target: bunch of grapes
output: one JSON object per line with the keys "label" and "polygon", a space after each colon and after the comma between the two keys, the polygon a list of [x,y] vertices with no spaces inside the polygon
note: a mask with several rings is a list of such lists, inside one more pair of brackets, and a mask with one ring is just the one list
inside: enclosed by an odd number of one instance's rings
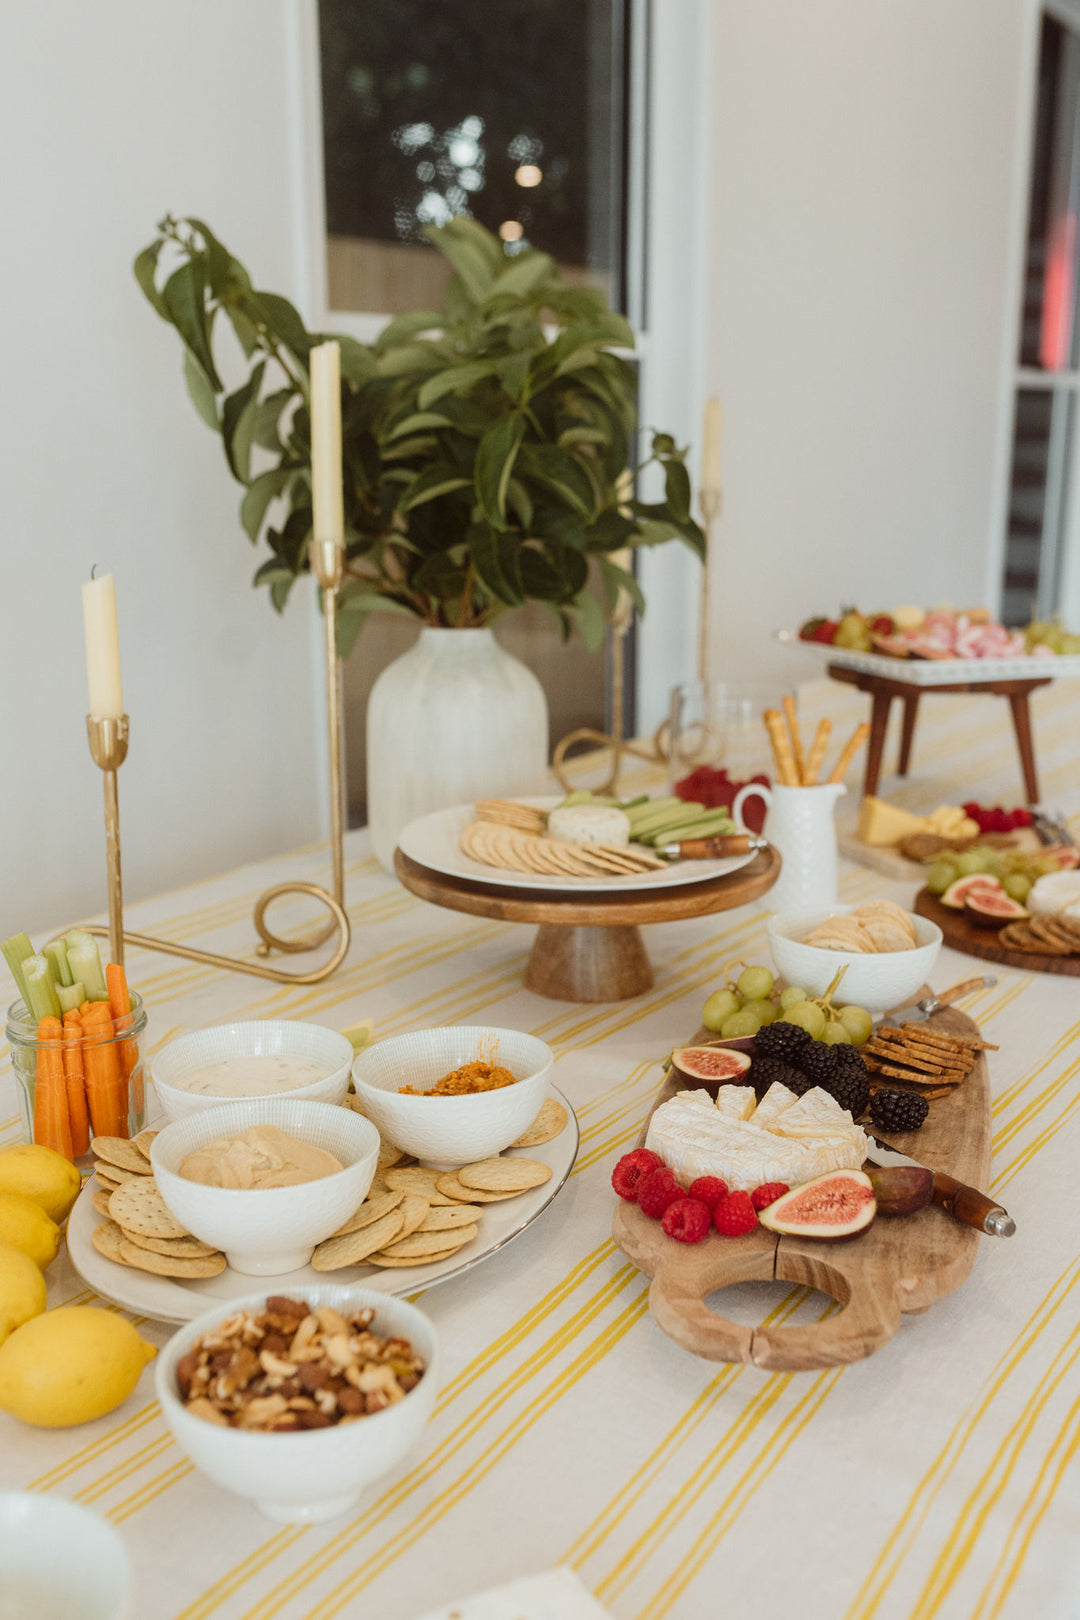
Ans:
{"label": "bunch of grapes", "polygon": [[869,1037],[872,1027],[872,1015],[864,1008],[856,1005],[834,1006],[831,1000],[845,969],[841,969],[823,997],[814,998],[798,986],[788,986],[777,992],[774,975],[767,967],[736,962],[725,965],[725,976],[738,967],[741,971],[708,997],[701,1016],[705,1027],[726,1039],[753,1036],[766,1024],[781,1021],[803,1027],[813,1039],[830,1044],[862,1045]]}

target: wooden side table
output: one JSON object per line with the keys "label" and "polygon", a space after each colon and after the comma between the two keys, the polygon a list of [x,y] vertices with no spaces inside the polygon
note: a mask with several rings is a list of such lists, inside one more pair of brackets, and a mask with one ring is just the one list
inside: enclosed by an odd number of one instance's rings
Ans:
{"label": "wooden side table", "polygon": [[918,684],[895,677],[872,674],[831,662],[826,669],[830,678],[854,686],[871,697],[871,729],[865,771],[864,794],[874,795],[878,786],[886,731],[893,698],[899,698],[904,705],[898,775],[906,776],[909,768],[920,696],[926,692],[945,694],[995,695],[1005,697],[1009,701],[1020,760],[1027,804],[1040,802],[1029,707],[1029,695],[1036,688],[1050,684],[1052,677],[1032,679],[973,681],[960,683]]}

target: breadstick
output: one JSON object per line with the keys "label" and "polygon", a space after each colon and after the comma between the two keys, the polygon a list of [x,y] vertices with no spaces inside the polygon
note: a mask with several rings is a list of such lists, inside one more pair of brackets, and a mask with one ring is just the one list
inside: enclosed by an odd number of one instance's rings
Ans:
{"label": "breadstick", "polygon": [[856,753],[870,733],[871,728],[869,722],[863,722],[858,725],[841,754],[832,772],[827,779],[827,783],[837,783],[841,782]]}
{"label": "breadstick", "polygon": [[797,778],[800,782],[804,780],[805,762],[800,734],[798,726],[794,696],[786,695],[782,698],[783,708],[792,745]]}
{"label": "breadstick", "polygon": [[802,784],[808,786],[815,784],[822,765],[832,726],[831,718],[823,718],[818,725],[812,746],[802,774]]}
{"label": "breadstick", "polygon": [[769,735],[776,764],[778,780],[782,785],[793,786],[799,785],[791,743],[780,711],[776,709],[766,709],[763,715],[764,722]]}

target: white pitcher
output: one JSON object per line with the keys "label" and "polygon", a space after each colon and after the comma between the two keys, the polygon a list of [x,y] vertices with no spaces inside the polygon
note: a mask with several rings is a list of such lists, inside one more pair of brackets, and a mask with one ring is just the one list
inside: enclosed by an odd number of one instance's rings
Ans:
{"label": "white pitcher", "polygon": [[838,857],[834,818],[834,802],[847,791],[842,783],[828,783],[812,786],[788,786],[777,784],[770,788],[750,782],[737,793],[731,813],[739,829],[745,830],[741,812],[745,800],[756,794],[769,806],[764,833],[781,854],[783,864],[779,878],[768,896],[771,905],[779,912],[811,909],[832,904],[838,900]]}

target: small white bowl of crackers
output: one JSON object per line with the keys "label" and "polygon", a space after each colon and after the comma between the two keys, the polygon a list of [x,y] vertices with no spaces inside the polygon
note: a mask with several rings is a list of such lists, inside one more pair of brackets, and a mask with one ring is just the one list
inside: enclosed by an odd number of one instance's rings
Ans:
{"label": "small white bowl of crackers", "polygon": [[925,983],[936,962],[942,942],[941,930],[932,922],[908,912],[894,903],[883,899],[856,906],[836,905],[811,911],[776,915],[766,925],[770,949],[777,970],[787,983],[801,987],[812,995],[824,995],[840,964],[846,967],[839,994],[842,1002],[858,1004],[875,1014],[902,1004]]}

